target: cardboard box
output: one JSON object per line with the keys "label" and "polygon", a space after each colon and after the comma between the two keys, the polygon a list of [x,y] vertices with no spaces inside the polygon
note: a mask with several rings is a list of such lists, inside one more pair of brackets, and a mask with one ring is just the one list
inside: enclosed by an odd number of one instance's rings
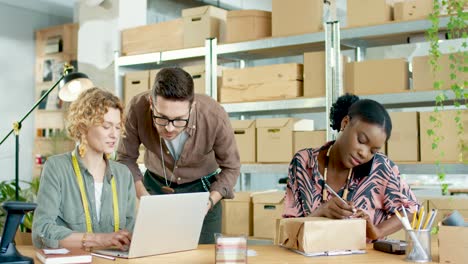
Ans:
{"label": "cardboard box", "polygon": [[197,65],[184,67],[183,69],[190,74],[193,80],[194,84],[194,92],[196,93],[203,94],[207,94],[206,79],[205,69],[205,65],[203,64],[201,65]]}
{"label": "cardboard box", "polygon": [[318,253],[326,251],[347,250],[358,250],[366,248],[366,222],[362,219],[331,219],[323,217],[304,217],[300,218],[286,218],[281,220],[280,227],[280,236],[279,241],[282,246],[300,251],[306,253]]}
{"label": "cardboard box", "polygon": [[124,105],[128,105],[129,101],[136,95],[143,92],[147,91],[150,89],[149,80],[149,71],[140,71],[136,72],[127,72],[124,79]]}
{"label": "cardboard box", "polygon": [[420,19],[428,19],[428,16],[432,13],[433,9],[433,0],[414,0],[410,1],[406,1],[398,2],[394,3],[394,21],[402,21]]}
{"label": "cardboard box", "polygon": [[307,148],[318,148],[325,144],[326,142],[326,132],[325,130],[322,130],[318,131],[294,131],[293,134],[293,142],[294,146],[293,153],[295,153],[302,149]]}
{"label": "cardboard box", "polygon": [[289,63],[291,64],[279,64],[239,69],[227,69],[223,71],[221,94],[220,101],[225,103],[230,102],[237,102],[280,99],[299,97],[303,95],[303,84],[302,80],[303,72],[303,64]]}
{"label": "cardboard box", "polygon": [[386,0],[347,0],[347,23],[348,27],[366,26],[386,23],[392,21],[392,9],[390,5],[386,3]]}
{"label": "cardboard box", "polygon": [[172,50],[183,49],[183,19],[176,19],[169,21],[132,28],[121,31],[122,43],[122,55],[131,55]]}
{"label": "cardboard box", "polygon": [[[206,75],[205,64],[200,64],[202,65],[197,65],[187,66],[183,68],[186,72],[190,74],[193,80],[194,84],[194,93],[203,94],[207,94],[205,83],[206,83]],[[217,70],[217,76],[218,96],[220,91],[219,87],[221,86],[222,81],[221,74],[222,76],[222,71],[224,67],[218,65]],[[157,73],[161,70],[160,69],[150,70],[150,90],[153,87]]]}
{"label": "cardboard box", "polygon": [[345,74],[344,91],[358,95],[378,94],[389,93],[396,93],[409,92],[409,83],[408,64],[405,59],[386,59],[382,60],[369,60],[358,62],[345,63]]}
{"label": "cardboard box", "polygon": [[[304,72],[303,76],[304,82],[304,97],[312,97],[310,98],[319,97],[325,97],[326,91],[326,70],[325,65],[326,61],[325,52],[312,52],[304,53],[304,59],[303,57],[304,65]],[[342,60],[343,72],[344,70],[344,66],[348,61],[349,57],[342,56]]]}
{"label": "cardboard box", "polygon": [[387,156],[392,160],[396,162],[399,161],[419,161],[419,121],[418,123],[419,116],[417,112],[390,112],[389,114],[391,118],[393,127],[392,131],[391,136],[387,143]]}
{"label": "cardboard box", "polygon": [[226,41],[230,43],[235,42],[239,42],[258,39],[269,37],[271,36],[271,12],[266,11],[254,10],[236,10],[232,11],[229,11],[227,17],[227,32]]}
{"label": "cardboard box", "polygon": [[428,199],[428,213],[433,209],[438,209],[438,213],[434,221],[434,227],[443,220],[445,216],[449,214],[454,210],[459,211],[464,218],[468,218],[468,198],[461,196],[446,196],[442,197],[433,197]]}
{"label": "cardboard box", "polygon": [[[442,54],[438,61],[439,69],[434,75],[431,68],[429,56],[424,56],[414,57],[412,62],[413,78],[413,90],[418,91],[430,90],[434,90],[434,81],[443,81],[443,85],[439,88],[444,89],[450,89],[450,86],[454,83],[450,77],[451,73],[450,66],[451,62],[449,58],[450,54]],[[468,80],[468,72],[456,72],[458,83],[464,84],[462,82]],[[457,61],[463,60],[462,53],[451,54],[457,57]]]}
{"label": "cardboard box", "polygon": [[[206,83],[206,71],[205,66],[206,65],[202,64],[200,65],[196,65],[184,67],[183,69],[190,74],[193,80],[194,84],[194,92],[200,94],[208,94],[206,88],[207,90]],[[222,77],[221,79],[223,67],[218,65],[217,70],[217,76],[218,96],[219,94],[219,87],[221,87],[222,79]]]}
{"label": "cardboard box", "polygon": [[256,131],[255,120],[231,120],[231,124],[233,128],[236,141],[239,152],[240,158],[241,163],[256,163]]}
{"label": "cardboard box", "polygon": [[312,131],[314,128],[314,124],[313,120],[304,119],[282,118],[273,118],[269,119],[256,119],[257,135],[257,162],[282,162],[289,163],[294,155],[293,131]]}
{"label": "cardboard box", "polygon": [[289,163],[291,160],[293,155],[292,150],[293,146],[292,137],[293,125],[295,120],[291,118],[277,118],[275,119],[259,119],[256,121],[257,133],[257,162],[284,162]]}
{"label": "cardboard box", "polygon": [[182,11],[184,33],[183,37],[184,41],[184,48],[196,47],[205,45],[205,40],[208,38],[218,38],[218,42],[224,42],[224,34],[226,26],[227,11],[223,9],[208,5],[199,7],[184,9]]}
{"label": "cardboard box", "polygon": [[[447,111],[441,111],[437,114],[433,112],[420,112],[420,145],[421,161],[426,162],[435,162],[439,160],[442,162],[459,162],[468,160],[468,150],[462,151],[459,145],[460,140],[464,141],[466,146],[468,139],[468,133],[457,134],[457,129],[455,121],[456,114],[456,110],[451,110]],[[443,137],[443,141],[439,144],[437,149],[433,150],[432,147],[433,139],[427,133],[427,129],[433,129],[437,136]],[[468,128],[468,111],[462,110],[460,118],[464,128]],[[434,123],[430,121],[430,115],[435,115],[441,122],[441,127],[439,128],[434,127]],[[439,156],[440,151],[444,152],[444,156]]]}
{"label": "cardboard box", "polygon": [[304,59],[303,57],[304,65],[304,72],[303,76],[304,80],[304,97],[324,97],[326,93],[326,80],[325,73],[326,75],[325,62],[326,64],[325,52],[311,52],[309,53],[304,53]]}
{"label": "cardboard box", "polygon": [[284,198],[285,194],[282,190],[281,192],[277,192],[257,193],[252,193],[253,213],[253,236],[258,238],[262,238],[273,239],[275,234],[275,227],[276,219],[282,218],[282,214],[284,209]]}
{"label": "cardboard box", "polygon": [[323,5],[323,1],[311,0],[296,0],[292,1],[276,0],[272,0],[272,36],[276,37],[292,35],[297,35],[315,32],[323,30],[322,21]]}
{"label": "cardboard box", "polygon": [[438,234],[439,254],[439,263],[462,264],[467,262],[468,256],[468,227],[442,226],[440,226]]}
{"label": "cardboard box", "polygon": [[229,235],[243,235],[252,236],[252,231],[253,225],[252,220],[253,210],[251,201],[250,192],[235,192],[235,199],[223,199],[222,202],[223,209],[222,216],[222,233]]}

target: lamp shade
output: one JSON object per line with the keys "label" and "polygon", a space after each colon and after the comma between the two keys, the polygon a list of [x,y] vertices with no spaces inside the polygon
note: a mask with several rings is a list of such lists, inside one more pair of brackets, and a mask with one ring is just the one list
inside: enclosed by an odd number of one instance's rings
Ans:
{"label": "lamp shade", "polygon": [[65,75],[63,79],[60,83],[59,98],[64,101],[68,102],[76,100],[81,92],[94,86],[90,79],[89,79],[87,75],[79,72],[73,72]]}

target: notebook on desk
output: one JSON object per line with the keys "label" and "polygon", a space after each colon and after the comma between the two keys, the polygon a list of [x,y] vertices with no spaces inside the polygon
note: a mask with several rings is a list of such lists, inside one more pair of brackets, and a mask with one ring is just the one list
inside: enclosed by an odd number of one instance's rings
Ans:
{"label": "notebook on desk", "polygon": [[143,196],[140,201],[131,243],[128,252],[110,249],[104,250],[95,250],[96,253],[124,258],[134,258],[176,252],[190,250],[197,248],[203,222],[205,215],[209,193],[207,192],[193,193],[163,195]]}

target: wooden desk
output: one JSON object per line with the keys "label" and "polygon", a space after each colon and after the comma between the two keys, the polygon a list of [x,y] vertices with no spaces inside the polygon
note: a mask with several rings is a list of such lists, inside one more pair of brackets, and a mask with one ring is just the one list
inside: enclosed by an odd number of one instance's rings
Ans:
{"label": "wooden desk", "polygon": [[[271,245],[256,245],[249,246],[249,250],[256,251],[257,256],[248,257],[248,263],[263,263],[267,264],[274,263],[286,263],[290,264],[301,263],[312,263],[316,264],[335,263],[351,264],[356,263],[362,264],[371,263],[404,263],[409,264],[404,259],[404,255],[393,255],[373,250],[372,245],[368,245],[367,254],[326,257],[306,257],[283,248]],[[117,258],[115,261],[93,257],[93,263],[102,264],[116,264],[127,263],[131,264],[174,263],[193,263],[195,264],[202,263],[206,264],[215,262],[214,257],[214,245],[200,245],[197,250],[140,258],[129,260]],[[35,252],[32,246],[19,246],[18,250],[24,255],[31,257],[35,256]],[[433,252],[433,260],[438,261],[437,252]],[[36,258],[35,263],[40,263]]]}

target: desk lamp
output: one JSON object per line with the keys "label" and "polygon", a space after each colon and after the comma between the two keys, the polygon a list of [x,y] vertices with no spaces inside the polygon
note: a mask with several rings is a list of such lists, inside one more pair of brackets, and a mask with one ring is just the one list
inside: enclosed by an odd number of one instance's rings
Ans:
{"label": "desk lamp", "polygon": [[14,123],[12,129],[0,142],[0,147],[6,139],[14,132],[15,134],[15,192],[15,198],[17,202],[19,199],[19,190],[18,186],[19,182],[19,135],[22,125],[22,123],[57,86],[60,86],[59,98],[64,101],[71,101],[75,100],[82,91],[93,87],[93,84],[85,74],[77,72],[72,73],[73,69],[72,65],[65,64],[63,73],[57,82],[42,95],[38,100],[24,116],[18,121]]}

